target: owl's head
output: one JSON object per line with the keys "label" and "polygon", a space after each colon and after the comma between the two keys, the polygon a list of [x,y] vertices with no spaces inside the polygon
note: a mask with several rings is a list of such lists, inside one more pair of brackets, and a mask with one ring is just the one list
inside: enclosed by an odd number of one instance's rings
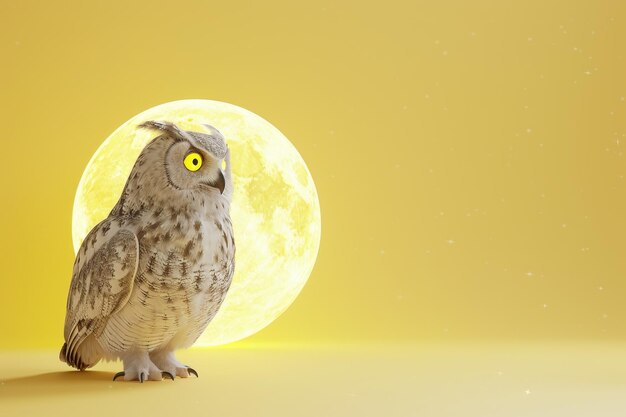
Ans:
{"label": "owl's head", "polygon": [[[211,133],[202,133],[182,130],[173,123],[160,121],[147,121],[138,126],[163,132],[146,146],[140,155],[131,173],[128,185],[135,191],[133,194],[153,193],[157,192],[166,195],[180,191],[192,191],[218,193],[230,200],[231,185],[230,180],[230,168],[228,158],[228,149],[220,132],[212,126],[204,125]],[[226,174],[222,168],[222,164],[226,158]]]}
{"label": "owl's head", "polygon": [[223,137],[219,131],[210,125],[204,125],[210,130],[210,134],[182,130],[173,123],[156,121],[150,121],[141,123],[140,127],[160,130],[165,132],[166,139],[170,139],[164,155],[164,165],[166,177],[172,186],[179,189],[191,189],[206,186],[216,188],[223,194],[226,185],[221,163],[227,153],[227,148]]}

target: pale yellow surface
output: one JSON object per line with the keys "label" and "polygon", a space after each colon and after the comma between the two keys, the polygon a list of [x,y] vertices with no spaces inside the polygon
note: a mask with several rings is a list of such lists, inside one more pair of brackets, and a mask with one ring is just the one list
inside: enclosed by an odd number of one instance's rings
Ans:
{"label": "pale yellow surface", "polygon": [[84,238],[92,228],[106,217],[117,202],[138,156],[146,145],[159,134],[153,130],[139,129],[138,125],[150,120],[169,121],[186,130],[208,132],[204,124],[213,125],[223,134],[230,150],[234,190],[231,214],[237,249],[235,274],[226,298],[218,313],[197,343],[201,345],[218,345],[236,341],[255,333],[268,325],[287,309],[305,284],[315,263],[320,243],[321,226],[319,202],[313,179],[304,161],[290,142],[278,129],[257,115],[231,104],[208,100],[182,100],[156,106],[131,118],[114,131],[100,146],[87,165],[79,183],[74,203],[72,231],[74,251],[77,252]]}
{"label": "pale yellow surface", "polygon": [[110,416],[114,415],[179,416],[270,416],[275,417],[312,416],[389,416],[536,417],[623,416],[626,408],[626,364],[623,359],[625,344],[597,343],[561,343],[515,344],[478,342],[459,344],[292,346],[247,346],[243,344],[237,348],[195,349],[185,352],[181,358],[198,369],[200,377],[152,382],[112,382],[111,377],[120,367],[113,364],[100,367],[98,371],[71,371],[55,361],[56,351],[0,353],[0,416]]}

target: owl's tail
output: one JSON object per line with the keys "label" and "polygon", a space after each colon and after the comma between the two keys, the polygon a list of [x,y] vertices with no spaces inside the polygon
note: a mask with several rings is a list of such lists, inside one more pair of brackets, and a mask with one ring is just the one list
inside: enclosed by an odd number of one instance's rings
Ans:
{"label": "owl's tail", "polygon": [[67,363],[67,343],[64,343],[60,351],[59,356],[60,361]]}
{"label": "owl's tail", "polygon": [[75,358],[78,360],[74,361],[68,360],[67,353],[67,343],[64,343],[64,344],[61,349],[59,355],[59,359],[63,362],[67,363],[67,364],[80,370],[83,370],[87,368],[87,367],[82,361],[80,358]]}
{"label": "owl's tail", "polygon": [[[68,358],[67,353],[67,343],[65,342],[60,351],[59,356],[60,361],[67,363],[68,365],[80,370],[84,370],[93,367],[100,360],[100,356],[96,354],[85,355],[86,352],[80,352],[72,358]],[[92,356],[90,357],[83,357],[85,356]]]}

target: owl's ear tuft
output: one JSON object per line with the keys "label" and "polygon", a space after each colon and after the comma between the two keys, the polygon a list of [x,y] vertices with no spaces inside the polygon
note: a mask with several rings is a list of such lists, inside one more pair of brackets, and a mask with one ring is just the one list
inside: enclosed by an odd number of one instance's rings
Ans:
{"label": "owl's ear tuft", "polygon": [[212,125],[206,124],[202,124],[202,125],[210,130],[212,135],[214,136],[223,138],[222,134],[214,127]]}
{"label": "owl's ear tuft", "polygon": [[215,158],[219,159],[223,159],[226,155],[228,149],[226,145],[225,139],[218,129],[208,124],[203,124],[201,125],[210,130],[211,134],[197,134],[199,133],[192,134],[196,140],[200,142],[204,149],[208,150]]}
{"label": "owl's ear tuft", "polygon": [[170,134],[177,139],[181,140],[190,139],[188,134],[173,123],[165,121],[147,121],[138,125],[138,127],[142,128],[165,131]]}
{"label": "owl's ear tuft", "polygon": [[164,131],[177,140],[186,140],[196,148],[205,150],[217,159],[221,159],[225,157],[227,150],[224,137],[217,129],[212,126],[204,124],[204,126],[210,130],[212,134],[208,134],[183,130],[171,122],[163,121],[147,121],[138,125],[138,127],[156,130]]}

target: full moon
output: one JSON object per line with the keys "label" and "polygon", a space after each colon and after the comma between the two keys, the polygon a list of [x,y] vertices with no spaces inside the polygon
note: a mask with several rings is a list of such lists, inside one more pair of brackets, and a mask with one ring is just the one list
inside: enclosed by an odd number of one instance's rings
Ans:
{"label": "full moon", "polygon": [[274,126],[256,114],[231,104],[208,100],[181,100],[160,105],[140,113],[123,124],[104,141],[89,161],[79,183],[74,202],[72,229],[73,245],[76,253],[87,234],[97,223],[106,218],[119,198],[136,159],[147,143],[156,136],[154,132],[136,127],[141,123],[150,120],[171,121],[186,130],[206,132],[202,124],[212,124],[223,134],[230,149],[234,187],[231,215],[235,234],[236,250],[235,274],[229,291],[221,308],[195,345],[212,346],[237,341],[255,333],[267,326],[288,308],[304,286],[313,268],[318,252],[321,233],[321,224],[319,200],[313,179],[303,159],[288,139]]}

